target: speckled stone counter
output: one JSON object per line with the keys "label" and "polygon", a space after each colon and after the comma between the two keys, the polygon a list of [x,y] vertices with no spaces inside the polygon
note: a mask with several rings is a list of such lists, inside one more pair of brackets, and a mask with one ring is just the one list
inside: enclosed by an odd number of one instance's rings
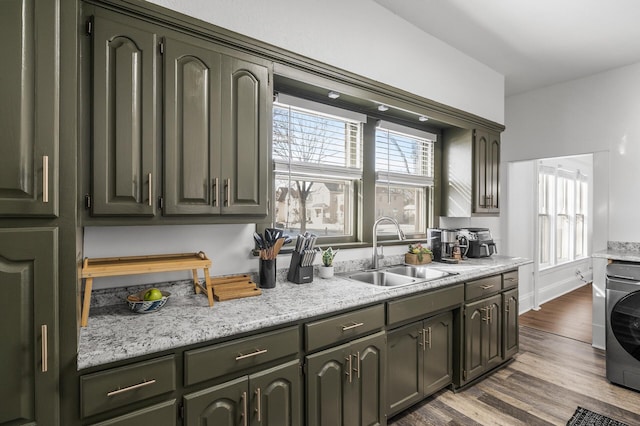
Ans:
{"label": "speckled stone counter", "polygon": [[429,266],[458,274],[432,281],[396,287],[381,287],[352,280],[341,274],[329,279],[315,278],[312,283],[299,285],[279,279],[274,289],[262,289],[262,295],[253,297],[214,303],[214,307],[209,307],[206,296],[191,294],[191,286],[183,283],[179,291],[173,291],[172,296],[161,310],[148,314],[132,314],[124,300],[116,304],[91,309],[88,326],[81,329],[78,353],[78,370],[170,349],[213,340],[262,329],[386,300],[396,297],[442,287],[510,270],[529,263],[529,259],[493,255],[487,258],[465,260],[456,265],[433,263]]}
{"label": "speckled stone counter", "polygon": [[598,258],[603,258],[608,259],[635,262],[640,262],[640,249],[634,246],[628,248],[624,247],[612,247],[606,250],[601,251],[593,253],[591,257]]}

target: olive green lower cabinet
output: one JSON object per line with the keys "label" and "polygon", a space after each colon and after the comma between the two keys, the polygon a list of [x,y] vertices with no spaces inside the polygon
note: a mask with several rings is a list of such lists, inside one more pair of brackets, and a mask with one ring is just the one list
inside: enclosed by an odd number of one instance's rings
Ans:
{"label": "olive green lower cabinet", "polygon": [[397,413],[450,384],[453,378],[453,314],[449,311],[423,321],[416,322],[392,331],[388,332],[387,395],[389,416]]}
{"label": "olive green lower cabinet", "polygon": [[297,426],[302,425],[302,379],[300,362],[296,360],[268,370],[236,379],[222,384],[189,394],[184,397],[184,426],[235,426],[244,425],[267,426]]}
{"label": "olive green lower cabinet", "polygon": [[385,332],[379,332],[371,336],[355,340],[348,343],[307,356],[307,426],[321,426],[382,425],[386,424],[384,408],[386,352]]}
{"label": "olive green lower cabinet", "polygon": [[91,425],[94,426],[138,426],[142,425],[165,426],[177,426],[177,417],[176,400],[174,399],[169,401],[154,405],[105,421]]}
{"label": "olive green lower cabinet", "polygon": [[500,294],[465,305],[465,317],[464,321],[465,327],[465,362],[463,376],[463,381],[470,381],[502,363],[503,359],[502,344],[502,296]]}
{"label": "olive green lower cabinet", "polygon": [[519,326],[518,317],[519,315],[518,288],[506,291],[502,294],[503,300],[503,310],[504,316],[503,320],[504,328],[503,334],[504,344],[504,355],[505,359],[510,358],[518,352],[519,348]]}

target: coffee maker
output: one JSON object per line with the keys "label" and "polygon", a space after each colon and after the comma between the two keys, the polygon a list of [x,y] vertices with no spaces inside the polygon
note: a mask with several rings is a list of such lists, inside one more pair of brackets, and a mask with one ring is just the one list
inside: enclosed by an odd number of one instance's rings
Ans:
{"label": "coffee maker", "polygon": [[427,228],[427,246],[431,249],[432,253],[432,257],[434,261],[440,261],[442,257],[442,245],[441,236],[442,230],[437,228]]}
{"label": "coffee maker", "polygon": [[449,262],[456,263],[461,259],[461,255],[458,237],[459,229],[441,229],[441,234],[442,254],[441,261],[445,262]]}

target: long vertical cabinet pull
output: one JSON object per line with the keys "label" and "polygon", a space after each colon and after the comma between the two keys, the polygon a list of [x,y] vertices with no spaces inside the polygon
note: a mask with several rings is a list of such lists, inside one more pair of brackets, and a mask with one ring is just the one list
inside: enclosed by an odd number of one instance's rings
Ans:
{"label": "long vertical cabinet pull", "polygon": [[148,173],[148,206],[152,207],[152,173]]}
{"label": "long vertical cabinet pull", "polygon": [[231,193],[231,178],[227,178],[229,179],[225,179],[225,197],[224,204],[225,206],[229,206],[230,205]]}
{"label": "long vertical cabinet pull", "polygon": [[351,355],[354,356],[356,359],[356,368],[353,369],[353,371],[357,373],[357,378],[360,379],[360,353],[358,350],[357,353],[355,355]]}
{"label": "long vertical cabinet pull", "polygon": [[262,388],[258,387],[255,392],[256,398],[256,407],[257,421],[261,423],[261,389]]}
{"label": "long vertical cabinet pull", "polygon": [[43,373],[48,372],[48,329],[46,323],[41,326],[41,345],[42,367],[41,369]]}
{"label": "long vertical cabinet pull", "polygon": [[349,379],[349,383],[352,383],[352,366],[353,368],[352,361],[352,355],[349,355],[345,360],[348,364],[348,368],[346,368],[346,377],[347,375]]}
{"label": "long vertical cabinet pull", "polygon": [[431,326],[427,328],[428,332],[428,340],[427,344],[430,350],[432,346],[432,330]]}
{"label": "long vertical cabinet pull", "polygon": [[248,426],[247,404],[247,393],[246,391],[242,393],[242,398],[241,396],[243,407],[243,411],[242,415],[243,419],[243,424],[244,426]]}
{"label": "long vertical cabinet pull", "polygon": [[218,191],[219,178],[217,177],[213,179],[212,197],[212,201],[213,207],[217,207],[218,201],[218,195],[217,191]]}
{"label": "long vertical cabinet pull", "polygon": [[43,188],[42,203],[49,203],[49,159],[46,155],[42,157],[43,179]]}

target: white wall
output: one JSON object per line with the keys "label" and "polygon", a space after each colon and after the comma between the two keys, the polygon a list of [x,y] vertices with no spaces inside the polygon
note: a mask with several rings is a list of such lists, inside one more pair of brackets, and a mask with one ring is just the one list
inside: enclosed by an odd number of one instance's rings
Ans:
{"label": "white wall", "polygon": [[260,1],[240,0],[151,0],[151,2],[222,27],[372,79],[500,123],[504,123],[504,77],[498,73],[405,21],[371,0],[327,0],[321,1],[279,0]]}

